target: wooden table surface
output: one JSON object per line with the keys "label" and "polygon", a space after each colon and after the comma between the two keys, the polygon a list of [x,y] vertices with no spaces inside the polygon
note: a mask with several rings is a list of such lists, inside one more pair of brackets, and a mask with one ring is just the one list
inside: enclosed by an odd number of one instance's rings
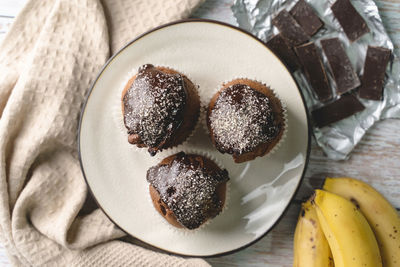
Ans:
{"label": "wooden table surface", "polygon": [[[264,238],[250,247],[234,254],[222,257],[205,259],[214,266],[291,266],[293,257],[292,246],[293,236],[301,201],[310,194],[311,188],[320,186],[326,176],[332,177],[349,176],[362,179],[376,188],[387,197],[390,202],[400,210],[400,120],[391,119],[378,122],[365,136],[353,152],[350,159],[346,161],[333,161],[326,158],[321,149],[317,147],[313,139],[310,160],[303,183],[295,199],[277,226]],[[400,49],[400,0],[376,0],[384,23],[395,45],[396,49]],[[206,0],[191,16],[218,20],[237,25],[230,8],[234,0]],[[26,0],[0,0],[0,42],[16,14],[23,5]],[[0,243],[0,266],[10,266],[4,250]]]}

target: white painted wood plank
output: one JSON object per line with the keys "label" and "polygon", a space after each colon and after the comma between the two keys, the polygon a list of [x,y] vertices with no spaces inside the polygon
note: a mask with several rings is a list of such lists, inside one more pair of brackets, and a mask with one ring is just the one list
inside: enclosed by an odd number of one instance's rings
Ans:
{"label": "white painted wood plank", "polygon": [[400,0],[378,0],[380,1],[375,1],[379,9],[380,13],[380,14],[385,25],[388,33],[392,39],[393,42],[396,48],[400,49]]}
{"label": "white painted wood plank", "polygon": [[6,267],[11,266],[11,264],[7,256],[5,247],[0,243],[0,266]]}
{"label": "white painted wood plank", "polygon": [[27,0],[0,0],[0,16],[5,16],[14,17],[17,15],[21,8]]}
{"label": "white painted wood plank", "polygon": [[13,21],[13,18],[5,17],[0,17],[0,42],[2,41],[6,33],[10,27]]}

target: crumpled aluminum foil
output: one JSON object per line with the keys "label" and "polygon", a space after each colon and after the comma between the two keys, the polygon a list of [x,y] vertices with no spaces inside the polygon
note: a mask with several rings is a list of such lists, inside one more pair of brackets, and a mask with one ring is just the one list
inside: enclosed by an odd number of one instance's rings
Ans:
{"label": "crumpled aluminum foil", "polygon": [[[380,46],[392,49],[392,58],[387,67],[383,101],[375,101],[360,99],[366,109],[348,118],[320,129],[316,127],[312,128],[317,143],[324,151],[329,158],[337,160],[346,159],[350,153],[367,131],[376,121],[386,118],[400,118],[400,68],[399,51],[393,51],[393,44],[384,27],[376,5],[373,0],[362,0],[352,1],[353,5],[368,24],[370,32],[357,41],[351,44],[330,9],[335,0],[306,0],[314,9],[325,24],[323,28],[315,35],[311,39],[321,48],[319,40],[328,38],[337,37],[341,40],[357,74],[362,75],[365,58],[368,45]],[[240,27],[254,34],[265,42],[280,31],[270,23],[272,18],[283,9],[290,10],[298,0],[235,0],[232,10]],[[314,95],[308,82],[301,70],[297,70],[294,74],[296,80],[305,97],[309,112],[323,105]],[[335,87],[329,68],[326,69],[331,86]],[[327,59],[323,56],[325,66],[327,66]]]}

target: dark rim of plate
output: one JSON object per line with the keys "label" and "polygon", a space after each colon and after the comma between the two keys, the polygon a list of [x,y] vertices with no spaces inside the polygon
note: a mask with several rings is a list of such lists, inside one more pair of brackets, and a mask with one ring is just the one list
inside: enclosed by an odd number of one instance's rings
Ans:
{"label": "dark rim of plate", "polygon": [[81,110],[77,135],[78,154],[81,170],[90,193],[98,206],[115,225],[129,236],[137,239],[139,238],[133,236],[118,225],[107,213],[99,203],[91,189],[87,180],[82,162],[81,154],[80,137],[81,128],[84,112],[90,96],[99,78],[111,62],[125,49],[143,37],[151,33],[170,26],[183,23],[201,22],[215,24],[233,29],[238,31],[260,43],[280,61],[284,66],[295,82],[298,90],[299,91],[306,114],[308,133],[306,157],[303,172],[297,186],[283,212],[267,231],[254,240],[238,248],[225,252],[204,256],[184,254],[178,253],[157,247],[140,240],[152,249],[159,252],[166,252],[170,254],[187,257],[206,258],[225,256],[242,250],[256,243],[264,237],[277,225],[287,212],[290,205],[299,189],[304,177],[309,162],[311,146],[310,144],[311,138],[311,129],[309,116],[305,102],[304,96],[300,89],[298,84],[292,73],[289,70],[288,66],[273,52],[268,48],[264,42],[248,32],[235,26],[223,22],[207,19],[184,19],[171,22],[152,29],[140,35],[128,43],[117,52],[110,58],[106,62],[99,73],[94,80],[85,100]]}

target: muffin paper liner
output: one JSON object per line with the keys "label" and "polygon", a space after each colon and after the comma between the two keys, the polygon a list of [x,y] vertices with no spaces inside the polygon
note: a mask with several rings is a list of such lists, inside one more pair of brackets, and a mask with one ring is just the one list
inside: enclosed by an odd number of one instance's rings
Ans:
{"label": "muffin paper liner", "polygon": [[[262,84],[270,89],[275,96],[276,98],[280,100],[283,111],[284,128],[283,133],[278,143],[266,154],[265,155],[256,157],[256,158],[260,157],[264,157],[268,158],[269,157],[278,150],[281,145],[283,144],[285,139],[286,139],[288,130],[288,123],[287,108],[286,104],[282,101],[277,92],[269,86],[263,82],[257,79],[252,79],[240,77],[241,78],[236,78],[232,80],[226,81],[222,83],[221,83],[219,87],[213,90],[212,94],[208,95],[202,94],[204,95],[200,95],[200,98],[207,102],[205,110],[205,117],[202,121],[202,126],[208,135],[211,143],[211,137],[210,132],[207,125],[207,114],[208,106],[211,100],[216,93],[226,84],[233,81],[234,80],[241,79],[250,80]],[[216,150],[219,152],[217,149]]]}
{"label": "muffin paper liner", "polygon": [[[116,86],[120,89],[119,90],[115,90],[115,93],[112,100],[112,116],[114,124],[125,136],[126,138],[126,143],[128,137],[127,133],[127,129],[124,124],[124,119],[122,111],[122,93],[124,89],[125,86],[131,77],[132,77],[137,73],[136,69],[132,69],[132,70],[128,72],[122,82]],[[133,146],[139,150],[144,150],[138,148],[135,146]]]}
{"label": "muffin paper liner", "polygon": [[[149,192],[147,195],[147,198],[150,204],[154,209],[158,216],[162,217],[162,223],[172,231],[177,234],[184,235],[190,235],[195,233],[203,229],[212,223],[213,219],[223,215],[229,207],[230,199],[230,194],[231,190],[230,188],[231,180],[228,180],[226,184],[226,190],[225,203],[221,211],[216,217],[209,219],[199,227],[195,229],[178,228],[170,224],[155,208]],[[220,169],[226,169],[220,160],[208,152],[196,149],[186,148],[181,150],[174,148],[164,152],[161,158],[161,154],[157,159],[159,159],[158,163],[162,161],[165,158],[183,151],[187,154],[196,154],[207,158],[211,160],[217,164]],[[229,169],[228,174],[229,176]]]}
{"label": "muffin paper liner", "polygon": [[[120,131],[125,137],[127,143],[133,151],[147,154],[149,157],[148,147],[139,148],[135,145],[129,144],[128,139],[127,128],[125,127],[123,115],[122,110],[122,93],[128,81],[138,72],[137,67],[128,72],[122,82],[117,86],[121,90],[116,90],[116,94],[113,98],[112,111],[112,115],[114,124]],[[184,141],[180,144],[171,147],[165,148],[158,152],[157,152],[156,156],[162,152],[181,147],[185,146],[190,140],[198,128],[201,127],[200,124],[201,118],[205,116],[204,111],[201,100],[199,95],[200,102],[200,107],[198,119],[195,125]],[[184,72],[179,71],[179,73],[185,76],[196,86],[198,95],[199,90],[199,86],[194,83],[192,78]],[[154,65],[157,67],[162,67],[167,68],[171,70],[178,71],[165,65],[159,64],[161,65]]]}

